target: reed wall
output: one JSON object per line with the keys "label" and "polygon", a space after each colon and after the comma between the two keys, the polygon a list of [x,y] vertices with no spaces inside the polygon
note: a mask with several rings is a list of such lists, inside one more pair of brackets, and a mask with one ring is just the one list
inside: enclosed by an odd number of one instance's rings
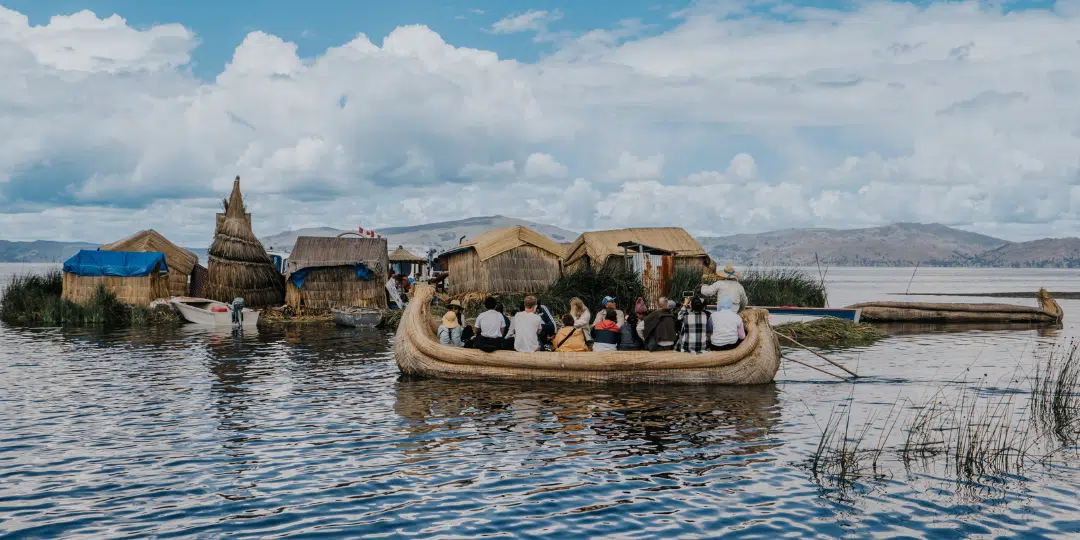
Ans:
{"label": "reed wall", "polygon": [[79,304],[86,305],[94,295],[99,285],[103,285],[115,294],[118,300],[127,304],[139,306],[148,306],[153,300],[170,297],[167,275],[154,271],[145,276],[133,277],[103,276],[80,276],[67,272],[63,273],[61,298]]}
{"label": "reed wall", "polygon": [[308,275],[304,282],[304,286],[300,288],[290,281],[286,285],[286,302],[294,311],[325,311],[332,308],[353,306],[358,307],[387,308],[385,291],[386,275],[379,272],[369,281],[358,278],[353,267],[344,266],[314,270]]}
{"label": "reed wall", "polygon": [[471,293],[496,294],[539,293],[547,291],[559,274],[558,258],[546,250],[529,245],[523,245],[482,261],[474,249],[468,249],[445,257],[450,273],[448,294],[455,295]]}

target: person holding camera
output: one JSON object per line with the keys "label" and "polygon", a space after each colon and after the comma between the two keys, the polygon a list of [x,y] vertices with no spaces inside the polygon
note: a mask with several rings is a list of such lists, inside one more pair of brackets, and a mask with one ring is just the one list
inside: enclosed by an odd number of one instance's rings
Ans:
{"label": "person holding camera", "polygon": [[710,315],[705,309],[705,300],[699,296],[686,297],[677,318],[683,324],[676,351],[692,353],[701,353],[707,350],[709,342],[709,329]]}

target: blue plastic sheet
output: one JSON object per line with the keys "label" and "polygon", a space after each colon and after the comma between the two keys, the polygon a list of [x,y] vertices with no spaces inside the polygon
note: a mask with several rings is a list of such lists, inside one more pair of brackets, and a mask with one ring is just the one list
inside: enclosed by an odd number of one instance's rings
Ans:
{"label": "blue plastic sheet", "polygon": [[106,276],[135,277],[147,275],[156,269],[163,272],[167,270],[165,254],[160,252],[131,252],[82,250],[64,262],[63,271],[81,276]]}
{"label": "blue plastic sheet", "polygon": [[[326,268],[333,268],[326,266],[319,266],[300,269],[294,272],[290,275],[289,280],[296,285],[297,288],[302,288],[307,276],[314,271]],[[369,281],[374,277],[373,273],[363,263],[351,266],[356,270],[358,278]]]}

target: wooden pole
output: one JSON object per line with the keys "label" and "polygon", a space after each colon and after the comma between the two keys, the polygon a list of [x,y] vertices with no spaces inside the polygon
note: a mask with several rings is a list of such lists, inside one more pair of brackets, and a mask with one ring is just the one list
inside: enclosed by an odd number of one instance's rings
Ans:
{"label": "wooden pole", "polygon": [[781,333],[777,332],[778,335],[790,341],[801,348],[815,355],[824,360],[848,373],[854,377],[859,377],[856,373],[848,369],[842,365],[836,362],[831,360],[817,352],[803,345],[794,339]]}
{"label": "wooden pole", "polygon": [[909,283],[905,291],[905,295],[909,294],[910,287],[913,280],[921,262],[922,261],[918,262],[917,262],[916,266],[910,279],[909,278]]}
{"label": "wooden pole", "polygon": [[783,356],[784,359],[804,366],[818,371],[845,381],[846,382],[850,382],[850,379],[844,377],[827,371],[812,365],[791,358],[786,356]]}

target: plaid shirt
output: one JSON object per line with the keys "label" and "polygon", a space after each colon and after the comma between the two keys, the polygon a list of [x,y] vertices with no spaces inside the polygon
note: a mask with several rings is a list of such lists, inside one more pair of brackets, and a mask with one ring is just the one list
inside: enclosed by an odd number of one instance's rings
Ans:
{"label": "plaid shirt", "polygon": [[709,319],[709,314],[706,312],[699,313],[690,311],[687,307],[683,307],[679,313],[678,318],[682,323],[682,328],[676,350],[685,352],[700,353],[706,351],[708,342],[707,335]]}

